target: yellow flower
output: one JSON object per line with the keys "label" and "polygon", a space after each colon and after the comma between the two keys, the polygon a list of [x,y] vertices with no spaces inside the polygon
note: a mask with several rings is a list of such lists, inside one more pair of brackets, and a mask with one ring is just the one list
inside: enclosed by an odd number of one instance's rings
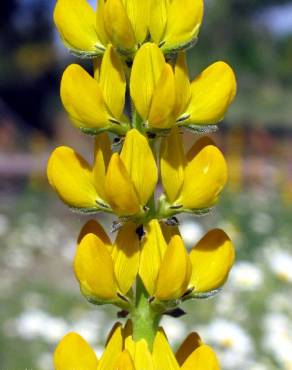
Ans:
{"label": "yellow flower", "polygon": [[160,301],[169,301],[179,299],[189,291],[194,296],[198,294],[212,292],[221,286],[227,278],[232,265],[234,261],[234,248],[232,243],[226,234],[221,230],[215,229],[206,234],[202,240],[194,246],[189,255],[179,234],[173,235],[168,244],[166,241],[159,224],[158,220],[152,220],[145,228],[146,233],[141,246],[141,251],[139,273],[144,285],[150,296],[154,297]]}
{"label": "yellow flower", "polygon": [[99,0],[96,12],[92,9],[87,0],[58,0],[55,8],[54,17],[55,23],[66,46],[75,54],[85,57],[94,57],[100,55],[105,51],[106,47],[109,42],[125,52],[133,53],[140,44],[144,42],[147,36],[149,19],[150,5],[150,0],[145,0],[141,3],[136,0]]}
{"label": "yellow flower", "polygon": [[179,54],[174,70],[170,64],[166,63],[162,52],[155,43],[146,43],[140,48],[135,57],[131,74],[130,85],[130,91],[135,107],[147,128],[154,129],[169,129],[176,125],[187,127],[213,125],[222,120],[229,106],[232,102],[236,93],[236,81],[233,70],[225,62],[218,62],[213,64],[206,69],[192,82],[189,81],[188,71],[184,52]]}
{"label": "yellow flower", "polygon": [[140,48],[135,57],[132,69],[130,83],[130,92],[136,109],[143,120],[144,124],[152,128],[160,129],[164,129],[172,127],[174,122],[173,113],[173,109],[175,101],[175,80],[173,71],[171,66],[165,62],[163,54],[156,44],[150,43],[146,43]]}
{"label": "yellow flower", "polygon": [[172,212],[177,213],[189,210],[196,212],[212,207],[217,201],[219,195],[227,182],[227,166],[223,155],[219,149],[215,146],[211,140],[206,137],[199,139],[185,156],[184,152],[182,139],[177,128],[173,128],[171,133],[163,141],[161,149],[161,174],[162,182],[166,195],[168,206],[166,206],[166,212]]}
{"label": "yellow flower", "polygon": [[175,67],[176,93],[176,101],[174,111],[177,123],[181,125],[212,125],[217,123],[222,120],[229,106],[233,101],[235,97],[237,88],[236,78],[232,69],[229,65],[221,61],[214,63],[207,68],[191,82],[189,82],[188,71],[185,55],[184,53],[179,53]]}
{"label": "yellow flower", "polygon": [[204,6],[203,0],[152,0],[151,10],[150,15],[149,28],[152,40],[160,46],[165,53],[177,50],[192,46],[198,35],[203,16]]}
{"label": "yellow flower", "polygon": [[61,96],[62,102],[73,124],[85,132],[93,134],[106,129],[118,133],[125,133],[128,126],[125,118],[123,114],[125,102],[126,82],[122,63],[112,46],[108,46],[102,60],[101,66],[95,70],[95,78],[91,77],[82,67],[76,64],[70,65],[64,72],[61,83]]}
{"label": "yellow flower", "polygon": [[103,229],[96,221],[89,221],[84,227],[81,232],[74,262],[74,269],[77,280],[78,279],[82,293],[91,301],[97,303],[107,303],[111,302],[119,304],[126,300],[120,297],[126,297],[132,286],[138,272],[139,264],[139,255],[140,249],[138,236],[135,231],[138,225],[131,223],[127,223],[122,226],[117,235],[115,242],[111,245],[110,241]]}
{"label": "yellow flower", "polygon": [[203,343],[197,334],[193,333],[189,335],[178,350],[176,355],[174,355],[163,330],[159,329],[155,337],[152,351],[149,347],[144,339],[136,341],[133,340],[131,331],[129,332],[127,327],[122,328],[120,324],[116,324],[112,330],[110,335],[104,352],[99,360],[90,346],[81,336],[76,333],[69,333],[61,340],[56,349],[54,355],[54,366],[55,370],[142,370],[192,370],[219,370],[220,368],[218,361],[214,352],[210,347]]}
{"label": "yellow flower", "polygon": [[135,129],[127,133],[124,145],[120,154],[116,153],[112,154],[110,147],[110,142],[107,134],[102,134],[96,137],[94,163],[92,167],[77,153],[72,149],[68,147],[58,147],[52,154],[48,162],[47,175],[51,185],[63,201],[71,207],[84,212],[97,212],[101,210],[115,213],[119,216],[129,216],[138,215],[144,212],[143,210],[154,191],[158,176],[156,164],[153,155],[146,138]]}

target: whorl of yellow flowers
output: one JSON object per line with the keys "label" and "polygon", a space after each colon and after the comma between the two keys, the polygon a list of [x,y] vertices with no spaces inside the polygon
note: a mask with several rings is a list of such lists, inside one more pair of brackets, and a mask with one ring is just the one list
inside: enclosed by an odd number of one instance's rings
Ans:
{"label": "whorl of yellow flowers", "polygon": [[[112,304],[120,308],[119,317],[128,317],[127,325],[116,324],[110,334],[103,354],[99,360],[90,345],[76,333],[70,333],[63,338],[56,349],[54,357],[54,370],[219,370],[219,364],[213,351],[194,333],[190,334],[174,356],[163,330],[159,325],[162,315],[181,316],[179,305],[186,300],[209,297],[218,292],[227,279],[235,257],[234,245],[222,229],[212,229],[188,251],[180,234],[176,215],[181,213],[206,214],[216,204],[228,178],[227,164],[221,151],[209,137],[202,137],[195,141],[189,150],[185,152],[182,131],[184,127],[193,133],[212,132],[223,118],[236,94],[236,81],[232,68],[224,62],[216,62],[201,72],[194,80],[190,81],[184,50],[193,45],[198,35],[203,16],[203,0],[98,0],[96,12],[86,0],[57,0],[54,15],[55,23],[66,46],[76,55],[93,59],[93,69],[91,74],[77,64],[71,64],[64,72],[61,83],[61,100],[72,124],[86,134],[94,136],[93,159],[89,162],[72,148],[65,146],[57,147],[49,158],[47,172],[49,183],[64,203],[73,209],[86,214],[105,212],[117,216],[112,229],[117,232],[114,242],[94,218],[86,223],[79,234],[74,261],[74,272],[82,293],[88,301],[95,305]],[[114,134],[118,140],[113,141]]]}

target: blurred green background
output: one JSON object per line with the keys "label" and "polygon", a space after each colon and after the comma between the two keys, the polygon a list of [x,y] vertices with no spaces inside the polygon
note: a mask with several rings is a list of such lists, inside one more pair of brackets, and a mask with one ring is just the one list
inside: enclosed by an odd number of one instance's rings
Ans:
{"label": "blurred green background", "polygon": [[[205,341],[216,347],[224,370],[292,370],[292,364],[292,126],[292,2],[277,0],[206,0],[205,18],[198,44],[188,55],[192,78],[215,60],[224,60],[231,64],[237,74],[239,86],[238,96],[214,138],[226,155],[230,170],[230,180],[221,202],[212,215],[200,218],[180,217],[181,231],[186,243],[191,247],[209,228],[222,227],[230,234],[237,248],[237,261],[228,282],[221,293],[209,300],[194,301],[183,308],[189,313],[181,321],[166,317],[164,321],[167,333],[174,346],[178,345],[189,330],[198,330]],[[0,369],[11,370],[33,369],[44,370],[52,369],[52,352],[58,341],[68,331],[75,330],[84,336],[99,353],[109,330],[115,319],[115,310],[91,307],[81,296],[71,268],[76,238],[86,218],[72,213],[60,202],[47,184],[45,173],[46,162],[50,152],[56,145],[70,145],[90,158],[92,141],[72,128],[59,100],[59,84],[62,71],[71,62],[77,62],[89,67],[84,61],[76,60],[64,49],[54,28],[52,17],[55,0],[2,0],[0,4]],[[97,217],[103,224],[110,227],[112,219]],[[190,145],[195,140],[193,136],[185,135],[186,144]]]}

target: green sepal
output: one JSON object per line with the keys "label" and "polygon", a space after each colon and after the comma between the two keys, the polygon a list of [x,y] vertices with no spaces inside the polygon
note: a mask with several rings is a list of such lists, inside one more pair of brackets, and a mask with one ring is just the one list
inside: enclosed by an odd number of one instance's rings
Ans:
{"label": "green sepal", "polygon": [[190,132],[196,134],[208,134],[217,132],[218,128],[219,127],[215,124],[211,125],[199,125],[189,124],[185,123],[187,124],[180,124],[179,127],[183,127],[184,128]]}
{"label": "green sepal", "polygon": [[197,43],[198,39],[198,35],[200,27],[200,25],[198,25],[191,40],[188,41],[181,44],[171,45],[167,45],[166,43],[162,42],[159,46],[164,54],[167,55],[172,54],[176,54],[180,52],[180,51],[184,51],[192,48]]}

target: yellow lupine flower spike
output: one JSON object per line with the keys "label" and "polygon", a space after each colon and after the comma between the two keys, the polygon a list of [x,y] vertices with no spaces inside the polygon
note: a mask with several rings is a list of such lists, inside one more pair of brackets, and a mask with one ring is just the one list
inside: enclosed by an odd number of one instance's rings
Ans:
{"label": "yellow lupine flower spike", "polygon": [[165,138],[161,148],[161,176],[167,199],[170,204],[169,210],[174,209],[177,213],[186,210],[195,212],[212,207],[216,202],[220,193],[224,187],[227,181],[227,167],[226,162],[222,153],[211,141],[204,138],[199,139],[191,149],[187,155],[183,155],[183,144],[181,136],[179,135],[178,128],[174,128],[169,136]]}
{"label": "yellow lupine flower spike", "polygon": [[203,0],[152,0],[150,16],[149,28],[153,41],[159,45],[164,52],[176,51],[183,49],[192,45],[198,35],[203,16],[204,6]]}
{"label": "yellow lupine flower spike", "polygon": [[135,57],[132,69],[130,83],[130,91],[135,107],[145,124],[151,128],[164,129],[171,127],[175,123],[173,115],[173,110],[175,99],[175,82],[174,73],[170,65],[166,63],[163,54],[156,44],[152,43],[146,43],[140,48]]}
{"label": "yellow lupine flower spike", "polygon": [[86,297],[90,300],[97,303],[116,302],[119,300],[119,296],[126,296],[132,286],[138,272],[139,264],[139,241],[135,231],[137,227],[134,223],[127,223],[119,230],[115,243],[109,246],[108,240],[105,238],[103,230],[98,223],[91,221],[85,225],[80,235],[84,235],[87,230],[91,232],[83,237],[79,243],[74,261],[74,269],[76,277],[79,282],[81,290]]}
{"label": "yellow lupine flower spike", "polygon": [[74,126],[87,133],[95,134],[102,130],[107,129],[119,133],[124,132],[123,127],[127,126],[123,113],[124,109],[125,101],[126,83],[123,65],[118,56],[110,44],[106,50],[102,60],[99,73],[95,72],[95,78],[91,76],[80,66],[76,64],[70,65],[64,72],[61,83],[61,100]]}
{"label": "yellow lupine flower spike", "polygon": [[234,262],[235,256],[235,252],[233,244],[225,232],[219,229],[214,229],[207,233],[193,248],[190,253],[190,258],[192,266],[192,275],[190,283],[194,288],[194,292],[199,293],[212,291],[223,285],[227,278],[230,270]]}
{"label": "yellow lupine flower spike", "polygon": [[236,95],[237,85],[236,79],[232,68],[224,62],[220,61],[213,64],[207,68],[191,82],[189,82],[188,75],[188,69],[184,53],[179,53],[175,68],[176,90],[176,97],[175,114],[178,124],[186,126],[191,125],[213,125],[221,121],[230,105],[233,101]]}
{"label": "yellow lupine flower spike", "polygon": [[64,202],[71,207],[86,213],[91,212],[97,212],[101,210],[115,213],[119,216],[133,216],[144,212],[143,208],[147,203],[154,191],[158,176],[157,169],[154,158],[148,143],[144,136],[134,129],[127,133],[124,146],[121,155],[115,153],[111,155],[110,144],[107,134],[104,133],[96,137],[95,154],[94,164],[92,167],[77,153],[73,149],[66,147],[58,147],[52,154],[48,162],[47,174],[50,184]]}

